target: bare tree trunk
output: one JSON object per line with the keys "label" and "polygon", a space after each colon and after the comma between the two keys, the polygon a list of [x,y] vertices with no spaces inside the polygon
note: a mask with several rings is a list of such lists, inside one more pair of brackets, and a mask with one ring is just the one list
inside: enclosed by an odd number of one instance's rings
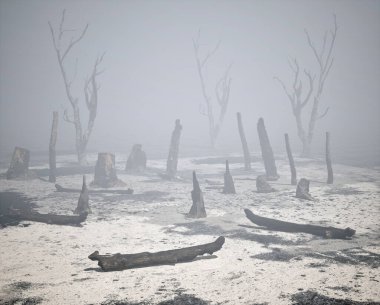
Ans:
{"label": "bare tree trunk", "polygon": [[251,158],[247,143],[243,126],[240,112],[237,113],[238,128],[243,150],[244,156],[245,170],[250,170],[251,168]]}
{"label": "bare tree trunk", "polygon": [[188,214],[189,217],[194,218],[202,218],[207,217],[204,204],[203,194],[200,188],[199,183],[197,179],[195,171],[193,173],[193,189],[191,193],[192,201],[193,203],[190,210]]}
{"label": "bare tree trunk", "polygon": [[229,163],[227,159],[226,161],[226,171],[224,175],[224,184],[223,193],[226,194],[235,194],[236,192],[233,179],[229,169]]}
{"label": "bare tree trunk", "polygon": [[54,111],[56,112],[53,112],[53,120],[52,124],[50,141],[49,146],[49,182],[56,182],[56,149],[55,149],[57,138],[58,118],[58,112]]}
{"label": "bare tree trunk", "polygon": [[327,180],[327,184],[333,184],[333,173],[331,157],[330,150],[330,133],[328,132],[326,132],[326,161],[328,176]]}
{"label": "bare tree trunk", "polygon": [[292,153],[289,141],[289,138],[287,133],[285,133],[285,140],[287,155],[288,156],[291,173],[291,183],[292,185],[296,185],[297,183],[296,170]]}
{"label": "bare tree trunk", "polygon": [[182,126],[179,119],[178,118],[175,122],[175,127],[172,133],[171,140],[167,162],[166,173],[167,177],[170,179],[174,178],[177,172],[178,157],[179,149],[180,138],[182,129]]}
{"label": "bare tree trunk", "polygon": [[23,148],[17,147],[15,147],[9,169],[6,173],[6,177],[8,180],[13,179],[22,178],[20,179],[25,179],[28,177],[29,167],[30,154],[29,150]]}
{"label": "bare tree trunk", "polygon": [[262,155],[266,172],[266,176],[267,180],[277,180],[279,177],[277,173],[277,170],[275,162],[274,156],[270,142],[266,131],[263,118],[260,118],[257,125],[257,128],[259,136]]}

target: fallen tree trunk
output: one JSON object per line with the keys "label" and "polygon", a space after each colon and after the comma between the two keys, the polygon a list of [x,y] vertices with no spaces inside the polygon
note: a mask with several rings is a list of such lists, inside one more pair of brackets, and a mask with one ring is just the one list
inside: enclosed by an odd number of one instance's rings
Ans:
{"label": "fallen tree trunk", "polygon": [[[125,190],[88,190],[89,193],[101,193],[120,194],[133,194],[134,190],[132,189],[129,189]],[[57,192],[76,193],[80,193],[82,189],[67,188],[60,186],[62,185],[56,184],[55,183],[56,190]]]}
{"label": "fallen tree trunk", "polygon": [[178,249],[151,253],[149,252],[144,252],[133,254],[121,254],[119,253],[111,255],[100,255],[98,251],[95,252],[88,256],[89,260],[98,261],[98,265],[102,268],[103,271],[118,271],[128,269],[158,265],[176,264],[177,263],[191,261],[198,256],[207,253],[211,255],[221,249],[225,241],[225,237],[219,237],[213,242],[206,244]]}
{"label": "fallen tree trunk", "polygon": [[8,216],[19,221],[32,221],[45,223],[49,224],[66,225],[79,225],[87,219],[87,213],[83,213],[79,215],[68,215],[46,214],[41,214],[37,212],[28,213],[15,211]]}
{"label": "fallen tree trunk", "polygon": [[295,233],[305,233],[332,239],[346,239],[352,237],[356,231],[348,227],[345,229],[341,229],[333,227],[326,227],[314,225],[304,224],[299,224],[277,220],[256,215],[251,211],[249,209],[245,209],[244,211],[248,219],[255,224],[259,226],[265,227],[270,230],[286,232]]}

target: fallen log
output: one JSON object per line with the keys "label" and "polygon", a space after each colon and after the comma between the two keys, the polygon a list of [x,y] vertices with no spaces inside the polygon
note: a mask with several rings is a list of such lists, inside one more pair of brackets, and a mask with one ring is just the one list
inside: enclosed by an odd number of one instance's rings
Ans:
{"label": "fallen log", "polygon": [[[101,193],[120,194],[133,194],[134,190],[129,188],[130,189],[124,190],[88,190],[89,193]],[[56,190],[57,192],[76,193],[80,193],[82,189],[67,188],[60,186],[62,185],[56,184],[55,183]]]}
{"label": "fallen log", "polygon": [[191,261],[197,257],[206,253],[211,255],[221,249],[226,239],[223,236],[219,237],[213,242],[206,244],[179,249],[150,253],[152,252],[144,252],[133,254],[120,254],[120,253],[109,255],[100,255],[97,250],[87,257],[93,261],[98,261],[98,265],[102,268],[103,271],[119,271],[127,269],[160,265],[174,264],[178,263]]}
{"label": "fallen log", "polygon": [[79,225],[86,220],[88,213],[83,213],[79,215],[68,215],[46,214],[42,214],[37,212],[25,213],[26,212],[12,211],[8,216],[19,221],[32,221],[45,223],[49,224],[64,225]]}
{"label": "fallen log", "polygon": [[251,211],[249,209],[245,209],[244,211],[248,219],[255,224],[259,226],[265,227],[270,230],[286,232],[295,233],[305,233],[323,237],[331,239],[347,239],[353,236],[356,231],[348,227],[345,229],[341,229],[333,227],[326,227],[315,225],[304,224],[300,224],[277,220],[256,215]]}

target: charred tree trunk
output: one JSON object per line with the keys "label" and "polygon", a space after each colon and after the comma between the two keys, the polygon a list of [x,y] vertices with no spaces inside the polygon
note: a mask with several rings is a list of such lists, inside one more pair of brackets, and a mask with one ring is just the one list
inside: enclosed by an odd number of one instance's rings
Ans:
{"label": "charred tree trunk", "polygon": [[245,170],[250,170],[251,168],[251,158],[247,143],[243,126],[240,112],[237,113],[238,128],[243,150],[244,156]]}
{"label": "charred tree trunk", "polygon": [[205,210],[203,194],[200,188],[199,183],[197,179],[195,171],[193,173],[193,190],[191,191],[192,203],[193,201],[192,206],[188,214],[189,217],[194,218],[202,218],[207,217],[206,211]]}
{"label": "charred tree trunk", "polygon": [[309,187],[310,181],[302,177],[298,183],[296,191],[296,197],[301,199],[310,200],[314,200],[311,196],[309,192]]}
{"label": "charred tree trunk", "polygon": [[147,160],[145,152],[142,149],[142,145],[140,144],[135,144],[133,147],[131,152],[127,160],[126,167],[126,171],[136,171],[141,172],[145,170],[146,168],[146,164]]}
{"label": "charred tree trunk", "polygon": [[119,253],[111,255],[99,255],[98,250],[91,254],[88,258],[93,261],[98,261],[98,265],[102,268],[103,271],[117,271],[141,267],[149,267],[149,266],[173,264],[184,262],[192,261],[198,256],[205,254],[212,254],[220,250],[225,242],[225,238],[221,236],[211,243],[190,247],[180,249],[156,252],[155,253],[145,252],[133,254],[121,254]]}
{"label": "charred tree trunk", "polygon": [[235,194],[236,192],[233,179],[230,172],[228,160],[226,160],[226,171],[224,175],[224,184],[223,193],[226,194]]}
{"label": "charred tree trunk", "polygon": [[115,186],[124,184],[117,178],[115,164],[115,155],[110,153],[98,153],[98,158],[95,169],[94,182],[93,180],[92,185],[106,188]]}
{"label": "charred tree trunk", "polygon": [[257,125],[258,134],[259,134],[260,143],[262,154],[263,159],[266,172],[266,176],[267,180],[277,180],[279,177],[277,173],[277,170],[275,162],[274,156],[267,132],[265,127],[263,118],[260,118]]}
{"label": "charred tree trunk", "polygon": [[58,118],[58,112],[54,111],[56,112],[53,112],[53,120],[52,124],[50,141],[49,146],[49,182],[56,182],[56,149],[55,149],[57,138]]}
{"label": "charred tree trunk", "polygon": [[330,150],[330,133],[328,132],[326,132],[326,161],[328,176],[327,180],[327,184],[333,184],[333,173],[331,157]]}
{"label": "charred tree trunk", "polygon": [[179,149],[180,138],[182,129],[182,126],[179,119],[178,118],[175,122],[175,127],[173,133],[172,131],[171,141],[167,163],[166,174],[169,179],[174,178],[177,172],[178,157]]}
{"label": "charred tree trunk", "polygon": [[29,162],[30,158],[30,154],[29,150],[23,148],[17,147],[15,147],[9,169],[8,170],[6,174],[6,178],[9,180],[18,178],[22,179],[26,179],[28,176]]}
{"label": "charred tree trunk", "polygon": [[275,189],[271,187],[269,183],[266,181],[266,177],[263,175],[261,175],[256,178],[256,184],[257,192],[260,193],[265,193],[274,192],[275,190]]}
{"label": "charred tree trunk", "polygon": [[83,179],[83,181],[82,188],[78,202],[77,208],[75,209],[74,214],[81,214],[85,213],[88,214],[92,213],[91,209],[89,205],[89,194],[86,183],[86,177],[84,174]]}
{"label": "charred tree trunk", "polygon": [[296,185],[297,183],[296,170],[292,153],[289,141],[289,138],[287,133],[285,133],[285,140],[287,155],[288,156],[291,173],[291,183],[292,185]]}
{"label": "charred tree trunk", "polygon": [[244,209],[246,216],[250,221],[259,226],[265,227],[270,230],[286,232],[295,233],[306,233],[327,238],[336,239],[346,239],[352,237],[356,231],[350,228],[342,229],[337,228],[333,227],[326,227],[314,225],[304,224],[299,224],[277,220],[256,215],[248,209]]}

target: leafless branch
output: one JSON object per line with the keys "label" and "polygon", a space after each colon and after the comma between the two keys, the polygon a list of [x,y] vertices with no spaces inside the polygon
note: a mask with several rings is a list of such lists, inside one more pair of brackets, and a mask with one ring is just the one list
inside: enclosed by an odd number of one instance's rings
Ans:
{"label": "leafless branch", "polygon": [[322,114],[317,117],[318,120],[321,119],[326,116],[329,110],[329,107],[327,107],[325,111],[324,110],[323,114]]}

